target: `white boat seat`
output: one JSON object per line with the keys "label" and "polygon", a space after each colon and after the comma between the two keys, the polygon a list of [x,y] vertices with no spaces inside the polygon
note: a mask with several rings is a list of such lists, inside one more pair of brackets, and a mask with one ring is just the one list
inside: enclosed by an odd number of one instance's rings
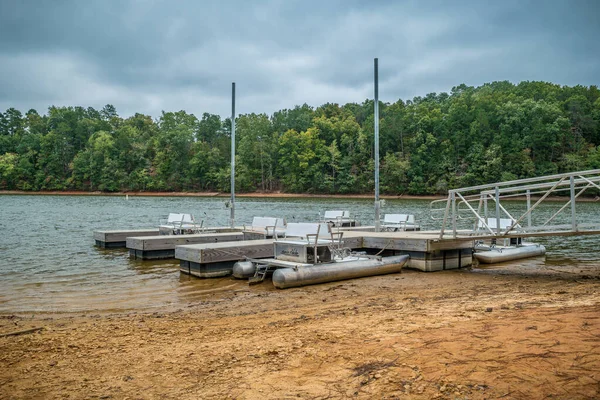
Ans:
{"label": "white boat seat", "polygon": [[340,217],[349,216],[349,211],[345,211],[332,210],[328,211],[325,211],[323,218],[327,219],[328,218],[334,219]]}
{"label": "white boat seat", "polygon": [[193,224],[194,223],[194,219],[192,215],[191,214],[179,213],[169,213],[167,218],[161,222],[161,225],[165,225],[178,226],[185,223],[189,224]]}
{"label": "white boat seat", "polygon": [[330,211],[325,211],[322,219],[324,222],[342,220],[348,220],[350,217],[350,212],[346,210],[347,211],[337,210],[328,210]]}
{"label": "white boat seat", "polygon": [[159,227],[160,232],[170,232],[170,234],[195,233],[199,231],[202,227],[203,221],[199,224],[197,224],[192,214],[184,213],[169,213],[166,219],[161,220]]}
{"label": "white boat seat", "polygon": [[[304,239],[310,242],[310,239],[313,238],[313,242],[318,239],[319,236],[326,236],[330,233],[330,229],[328,223],[288,223],[286,228],[283,234],[283,239],[293,238],[297,238]],[[279,240],[279,233],[276,239]]]}
{"label": "white boat seat", "polygon": [[270,217],[254,217],[252,223],[251,227],[244,226],[244,230],[246,230],[265,233],[265,235],[270,236],[274,236],[282,234],[285,232],[285,223],[284,219],[280,218]]}
{"label": "white boat seat", "polygon": [[416,228],[414,215],[406,214],[385,214],[382,223],[382,228],[389,230],[405,230],[408,228]]}

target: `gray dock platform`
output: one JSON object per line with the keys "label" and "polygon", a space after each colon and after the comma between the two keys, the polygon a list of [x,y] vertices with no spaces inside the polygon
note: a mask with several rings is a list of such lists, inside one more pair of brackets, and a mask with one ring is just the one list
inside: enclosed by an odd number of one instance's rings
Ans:
{"label": "gray dock platform", "polygon": [[429,272],[469,267],[472,263],[473,238],[459,238],[451,240],[439,240],[439,233],[431,232],[408,231],[408,232],[377,232],[362,233],[362,249],[377,249],[390,251],[394,254],[407,254],[411,256],[407,268],[417,269],[422,271]]}
{"label": "gray dock platform", "polygon": [[[394,255],[407,254],[411,256],[407,267],[427,272],[461,268],[472,265],[472,256],[473,240],[469,238],[463,238],[440,241],[435,232],[373,232],[345,231],[343,237],[344,246],[359,251],[363,250],[371,254]],[[246,258],[274,258],[273,243],[272,239],[236,242],[177,246],[175,250],[175,258],[180,259],[180,272],[200,277],[226,276],[232,272],[233,263]]]}
{"label": "gray dock platform", "polygon": [[140,259],[157,259],[174,258],[176,246],[198,244],[212,244],[224,242],[234,242],[242,241],[244,237],[243,232],[210,232],[208,233],[181,235],[162,235],[135,237],[128,237],[126,240],[126,246],[129,250],[130,257]]}
{"label": "gray dock platform", "polygon": [[[126,248],[126,239],[129,237],[138,237],[159,236],[160,234],[159,228],[149,228],[145,229],[115,230],[102,230],[94,231],[93,233],[96,246],[103,248]],[[218,233],[227,232],[241,232],[243,228],[241,227],[208,227],[203,229],[203,233],[214,232]]]}
{"label": "gray dock platform", "polygon": [[[212,277],[226,276],[231,274],[234,262],[251,258],[257,259],[262,258],[274,258],[274,252],[273,239],[260,239],[234,242],[209,243],[193,245],[180,245],[175,248],[175,258],[180,259],[180,271],[192,275],[205,278]],[[355,247],[360,246],[362,239],[359,235],[355,235],[349,238],[344,237],[344,245],[348,247]]]}
{"label": "gray dock platform", "polygon": [[273,239],[263,239],[261,240],[255,240],[236,242],[212,243],[192,245],[183,245],[175,247],[175,258],[180,259],[180,271],[192,275],[204,278],[226,276],[232,273],[233,265],[236,261],[245,260],[246,257],[253,258],[272,258],[274,254],[273,247]]}
{"label": "gray dock platform", "polygon": [[94,235],[95,245],[102,248],[122,248],[126,247],[126,238],[132,236],[141,237],[157,235],[159,234],[159,228],[151,228],[149,229],[127,230],[106,230],[94,231]]}

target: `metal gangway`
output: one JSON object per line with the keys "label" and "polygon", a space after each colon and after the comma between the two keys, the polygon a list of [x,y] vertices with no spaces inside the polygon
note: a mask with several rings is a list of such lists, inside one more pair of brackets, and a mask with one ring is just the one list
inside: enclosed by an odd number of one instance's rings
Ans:
{"label": "metal gangway", "polygon": [[[567,236],[600,234],[600,215],[584,221],[577,213],[577,199],[587,191],[589,195],[594,195],[593,190],[600,191],[600,169],[509,181],[449,190],[447,199],[434,200],[430,205],[430,214],[433,219],[442,221],[439,239],[453,239],[472,236],[479,239],[543,236]],[[596,194],[595,200],[600,199]]]}

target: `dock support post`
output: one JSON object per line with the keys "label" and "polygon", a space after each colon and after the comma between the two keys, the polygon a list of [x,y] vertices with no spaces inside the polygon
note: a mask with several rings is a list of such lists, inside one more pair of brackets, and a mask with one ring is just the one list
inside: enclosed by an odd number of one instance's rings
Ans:
{"label": "dock support post", "polygon": [[495,188],[496,213],[496,228],[497,235],[500,235],[501,231],[500,222],[500,205],[499,192],[499,188],[497,185]]}
{"label": "dock support post", "polygon": [[575,203],[576,199],[575,194],[575,188],[574,177],[572,174],[570,177],[570,188],[571,210],[571,219],[572,231],[575,232],[577,231],[576,208],[576,204]]}
{"label": "dock support post", "polygon": [[[528,211],[531,207],[531,195],[530,190],[527,190],[526,193],[527,209]],[[531,213],[528,213],[528,228],[531,228],[532,223],[531,220]]]}
{"label": "dock support post", "polygon": [[449,195],[447,199],[447,202],[444,214],[442,225],[439,236],[440,240],[444,238],[443,237],[445,232],[450,207],[451,205],[451,195],[452,191],[449,191]]}
{"label": "dock support post", "polygon": [[488,201],[487,203],[488,198],[486,194],[484,197],[484,214],[485,224],[488,224]]}
{"label": "dock support post", "polygon": [[454,191],[451,192],[452,210],[452,217],[451,215],[452,221],[452,227],[453,237],[456,238],[457,232],[457,228],[456,224],[457,220],[456,209],[456,195]]}

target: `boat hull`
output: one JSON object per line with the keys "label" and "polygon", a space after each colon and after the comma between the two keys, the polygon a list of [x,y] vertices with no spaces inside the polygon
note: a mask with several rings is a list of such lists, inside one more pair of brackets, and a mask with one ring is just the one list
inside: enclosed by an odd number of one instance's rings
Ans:
{"label": "boat hull", "polygon": [[476,247],[473,256],[481,263],[490,264],[527,258],[542,255],[544,255],[546,251],[545,247],[542,245],[530,243],[526,243],[521,246],[515,247],[499,247],[488,250],[478,250]]}
{"label": "boat hull", "polygon": [[272,278],[274,286],[281,289],[310,285],[335,281],[400,272],[402,268],[409,259],[409,255],[402,255],[400,256],[385,257],[380,260],[372,259],[324,264],[294,268],[283,268],[275,270]]}

